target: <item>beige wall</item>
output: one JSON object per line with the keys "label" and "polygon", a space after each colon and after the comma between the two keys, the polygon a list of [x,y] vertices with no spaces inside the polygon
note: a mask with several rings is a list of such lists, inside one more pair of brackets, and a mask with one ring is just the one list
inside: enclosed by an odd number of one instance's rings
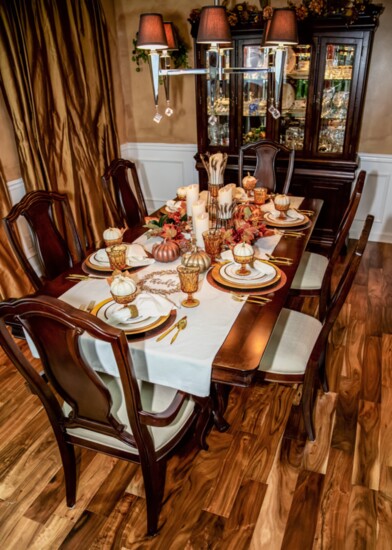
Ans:
{"label": "beige wall", "polygon": [[[165,117],[158,126],[151,120],[154,114],[153,97],[148,69],[145,65],[140,73],[135,72],[135,65],[131,60],[133,46],[132,40],[137,31],[139,14],[143,12],[163,12],[166,19],[174,22],[182,37],[191,48],[192,44],[187,19],[191,9],[202,6],[207,3],[187,0],[120,0],[101,0],[104,8],[109,30],[109,41],[111,50],[117,120],[120,143],[137,142],[196,143],[195,78],[191,76],[173,78],[171,91],[175,112],[172,118]],[[384,0],[385,10],[380,19],[380,26],[376,33],[371,62],[359,150],[367,153],[392,154],[392,79],[391,62],[392,40],[392,0]],[[2,98],[0,95],[0,120],[1,136],[0,159],[7,181],[20,177],[19,165],[12,127]],[[164,98],[161,92],[160,109],[164,111]],[[189,62],[193,65],[193,50],[189,54]]]}

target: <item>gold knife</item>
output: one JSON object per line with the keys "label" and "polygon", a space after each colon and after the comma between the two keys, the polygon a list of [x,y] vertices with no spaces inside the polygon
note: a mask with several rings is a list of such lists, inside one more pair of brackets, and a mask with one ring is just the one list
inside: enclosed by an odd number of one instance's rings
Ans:
{"label": "gold knife", "polygon": [[172,331],[177,328],[178,328],[178,326],[182,320],[187,319],[187,317],[185,316],[182,318],[176,323],[167,330],[160,335],[156,340],[157,342],[162,340],[164,338]]}

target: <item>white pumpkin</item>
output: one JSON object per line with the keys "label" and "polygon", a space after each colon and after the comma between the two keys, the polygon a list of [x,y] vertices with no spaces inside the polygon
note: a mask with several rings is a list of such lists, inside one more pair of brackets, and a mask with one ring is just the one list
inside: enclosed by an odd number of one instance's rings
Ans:
{"label": "white pumpkin", "polygon": [[242,242],[235,245],[233,251],[234,256],[243,257],[253,256],[254,252],[253,247],[248,243]]}
{"label": "white pumpkin", "polygon": [[115,276],[110,286],[111,293],[116,296],[127,296],[131,294],[135,293],[137,288],[135,282],[131,278],[121,275],[117,275],[119,276]]}
{"label": "white pumpkin", "polygon": [[111,227],[106,229],[103,233],[103,237],[105,241],[109,241],[118,239],[122,237],[122,231],[118,228],[113,228]]}
{"label": "white pumpkin", "polygon": [[275,205],[279,206],[280,207],[285,207],[290,205],[290,197],[284,194],[279,194],[275,196],[274,201]]}

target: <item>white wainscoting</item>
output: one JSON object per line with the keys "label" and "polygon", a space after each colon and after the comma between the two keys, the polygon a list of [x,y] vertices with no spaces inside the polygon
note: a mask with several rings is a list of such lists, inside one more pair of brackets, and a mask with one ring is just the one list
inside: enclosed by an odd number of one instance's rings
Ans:
{"label": "white wainscoting", "polygon": [[[140,178],[149,213],[163,205],[169,197],[174,197],[179,186],[194,183],[198,181],[194,157],[197,150],[196,144],[186,144],[128,143],[121,146],[121,153],[124,158],[134,161],[137,165]],[[358,237],[367,214],[370,213],[376,216],[370,239],[375,241],[392,243],[392,155],[373,155],[360,153],[360,169],[367,170],[367,177],[365,187],[357,215],[354,221],[350,235],[354,238]],[[13,204],[19,201],[25,193],[23,179],[8,182],[11,199]],[[28,255],[34,263],[34,251],[28,229],[26,226],[22,231]]]}
{"label": "white wainscoting", "polygon": [[[148,143],[129,143],[120,147],[123,157],[133,161],[137,164],[149,212],[163,205],[167,198],[175,196],[176,190],[180,185],[187,185],[198,181],[194,158],[197,149],[196,144],[183,145]],[[375,218],[370,240],[392,243],[392,155],[373,155],[360,153],[360,169],[367,170],[367,177],[363,194],[357,215],[349,235],[354,238],[358,237],[367,214],[372,213]]]}
{"label": "white wainscoting", "polygon": [[198,182],[198,174],[195,168],[194,156],[197,151],[197,144],[170,144],[148,143],[128,143],[121,146],[122,158],[134,161],[136,164],[148,211],[151,212],[164,205],[167,199],[175,197],[178,187]]}
{"label": "white wainscoting", "polygon": [[360,170],[366,170],[367,174],[365,185],[358,211],[350,232],[350,236],[354,238],[358,237],[362,228],[364,221],[369,213],[374,215],[375,219],[370,237],[370,240],[374,241],[392,243],[392,155],[376,155],[360,153]]}

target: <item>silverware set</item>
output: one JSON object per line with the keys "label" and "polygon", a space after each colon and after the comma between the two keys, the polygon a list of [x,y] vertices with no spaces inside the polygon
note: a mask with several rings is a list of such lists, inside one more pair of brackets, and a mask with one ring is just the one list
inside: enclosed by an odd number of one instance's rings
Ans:
{"label": "silverware set", "polygon": [[314,211],[312,210],[304,210],[298,209],[297,212],[299,213],[307,216],[310,217],[314,215]]}
{"label": "silverware set", "polygon": [[90,279],[104,279],[107,277],[105,276],[95,276],[91,275],[75,274],[70,274],[65,277],[68,281],[69,280],[77,282]]}
{"label": "silverware set", "polygon": [[279,230],[278,233],[287,238],[300,238],[304,236],[305,234],[302,232],[297,231],[293,231],[285,230],[286,231]]}
{"label": "silverware set", "polygon": [[94,309],[96,302],[95,300],[91,300],[88,304],[82,304],[79,306],[79,310],[84,311],[90,313]]}
{"label": "silverware set", "polygon": [[265,255],[267,256],[269,262],[279,265],[286,265],[288,266],[293,264],[293,259],[291,258],[285,257],[275,256],[268,254]]}
{"label": "silverware set", "polygon": [[177,337],[180,332],[186,328],[187,324],[187,317],[185,316],[180,319],[180,320],[167,330],[160,335],[156,340],[158,342],[160,341],[168,335],[174,330],[177,329],[170,342],[170,344],[173,344]]}
{"label": "silverware set", "polygon": [[240,302],[252,303],[257,304],[263,306],[268,303],[272,301],[271,299],[263,296],[249,294],[249,295],[240,294],[236,293],[231,293],[231,296],[233,300]]}

